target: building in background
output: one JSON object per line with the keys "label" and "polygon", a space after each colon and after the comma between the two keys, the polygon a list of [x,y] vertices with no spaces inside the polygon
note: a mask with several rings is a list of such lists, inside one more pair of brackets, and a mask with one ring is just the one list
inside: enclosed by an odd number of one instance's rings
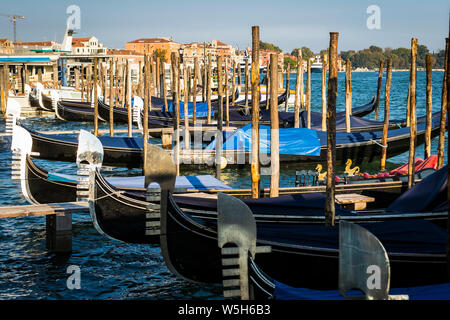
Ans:
{"label": "building in background", "polygon": [[164,58],[166,62],[170,61],[170,56],[172,52],[178,52],[181,47],[180,43],[176,42],[171,38],[143,38],[132,41],[125,43],[125,50],[131,50],[143,55],[146,54],[152,54],[156,51],[160,52]]}
{"label": "building in background", "polygon": [[107,51],[107,48],[102,45],[104,44],[99,43],[98,39],[93,36],[89,38],[72,38],[72,54],[77,55],[106,55]]}
{"label": "building in background", "polygon": [[0,54],[13,54],[14,52],[14,44],[8,39],[0,39]]}

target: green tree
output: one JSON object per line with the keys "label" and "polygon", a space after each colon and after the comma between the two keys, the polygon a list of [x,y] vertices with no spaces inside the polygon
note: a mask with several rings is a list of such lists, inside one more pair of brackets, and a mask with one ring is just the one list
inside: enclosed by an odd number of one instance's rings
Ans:
{"label": "green tree", "polygon": [[382,53],[383,51],[383,49],[379,47],[373,45],[369,47],[369,49],[371,52],[378,53]]}
{"label": "green tree", "polygon": [[286,70],[288,65],[289,65],[291,70],[293,70],[297,68],[297,61],[292,59],[289,57],[284,57],[284,70]]}
{"label": "green tree", "polygon": [[264,50],[268,50],[275,51],[279,53],[283,52],[282,51],[279,47],[273,44],[260,41],[260,49]]}
{"label": "green tree", "polygon": [[426,65],[426,56],[429,52],[428,48],[424,45],[418,45],[417,50],[417,66],[420,67],[425,67]]}
{"label": "green tree", "polygon": [[293,56],[297,56],[298,49],[299,50],[301,50],[302,54],[302,59],[306,60],[311,58],[315,56],[314,55],[312,51],[307,47],[303,46],[305,47],[300,48],[296,48],[292,50],[291,55]]}

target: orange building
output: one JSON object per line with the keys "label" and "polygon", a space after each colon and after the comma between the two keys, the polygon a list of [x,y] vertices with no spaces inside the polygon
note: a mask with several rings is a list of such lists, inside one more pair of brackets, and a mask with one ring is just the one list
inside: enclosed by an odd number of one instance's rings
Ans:
{"label": "orange building", "polygon": [[132,41],[125,43],[125,50],[131,50],[136,52],[139,54],[153,54],[157,50],[161,50],[165,51],[165,60],[170,62],[170,56],[171,52],[177,52],[181,48],[181,44],[174,41],[170,38],[143,38]]}

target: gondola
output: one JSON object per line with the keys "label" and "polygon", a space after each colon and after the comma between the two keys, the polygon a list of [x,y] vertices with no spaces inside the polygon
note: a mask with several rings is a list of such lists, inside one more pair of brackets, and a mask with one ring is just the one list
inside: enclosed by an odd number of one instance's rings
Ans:
{"label": "gondola", "polygon": [[77,100],[73,100],[61,99],[58,101],[61,105],[69,107],[82,108],[92,108],[92,106],[91,102]]}
{"label": "gondola", "polygon": [[[248,269],[248,275],[251,295],[250,299],[255,300],[345,300],[338,290],[320,290],[302,287],[295,287],[278,281],[267,275],[257,262],[258,258],[254,259],[249,256]],[[405,284],[406,287],[399,287],[390,289],[389,295],[403,296],[409,300],[450,300],[450,283],[446,282],[419,286],[412,286],[409,284]],[[361,299],[361,291],[357,290],[352,290],[346,293],[346,298],[351,299]]]}
{"label": "gondola", "polygon": [[37,93],[35,88],[33,88],[31,92],[28,96],[29,103],[31,107],[39,108],[40,110],[41,106],[40,108],[39,98],[37,97],[36,96]]}
{"label": "gondola", "polygon": [[53,104],[51,96],[40,92],[41,98],[39,105],[41,108],[42,109],[46,111],[54,111]]}
{"label": "gondola", "polygon": [[[323,209],[323,196],[307,194],[318,190],[313,185],[304,187],[280,189],[282,196],[275,199],[244,200],[256,212],[259,220],[269,220],[273,218],[277,219],[281,213],[285,220],[306,223],[323,223],[322,213]],[[27,156],[24,167],[19,169],[24,171],[23,176],[22,193],[29,202],[35,204],[51,203],[63,201],[68,202],[75,201],[78,181],[79,176],[46,171],[34,163],[31,157]],[[377,206],[371,206],[368,211],[359,211],[358,215],[363,216],[376,209],[386,208],[402,194],[406,191],[407,181],[406,177],[398,177],[388,182],[386,178],[372,179],[364,183],[337,185],[337,194],[350,192],[378,198]],[[99,198],[95,204],[103,213],[106,207],[113,206],[114,201],[120,203],[124,190],[130,194],[129,198],[145,202],[144,176],[129,177],[105,178],[99,171],[95,176],[93,183],[98,190],[110,190]],[[224,192],[225,186],[213,186],[214,192],[207,195],[203,193],[197,194],[192,192],[208,192],[203,185],[184,195],[176,195],[177,202],[187,213],[213,219],[217,213],[216,192]],[[432,170],[426,170],[422,172],[416,172],[416,182],[431,174]],[[137,205],[131,205],[123,212],[124,216]],[[273,214],[275,207],[282,208],[277,215]],[[308,214],[300,215],[300,211],[309,208]],[[240,191],[235,193],[231,188],[227,193],[239,195]],[[435,214],[433,218],[436,222],[441,218]]]}
{"label": "gondola", "polygon": [[[337,229],[320,225],[268,223],[257,223],[257,246],[271,246],[271,252],[258,255],[258,263],[269,276],[289,284],[317,289],[334,289],[337,282],[338,244]],[[160,241],[161,251],[167,265],[173,273],[191,281],[203,283],[222,283],[222,255],[217,243],[218,235],[215,221],[195,218],[182,212],[170,192],[162,192]],[[445,231],[434,224],[425,221],[409,220],[407,221],[392,221],[380,223],[368,223],[363,225],[385,242],[391,263],[393,279],[392,285],[399,287],[407,285],[424,285],[442,282],[446,266],[446,252],[447,236]],[[408,241],[396,242],[395,235],[414,231],[412,238]],[[242,210],[232,206],[237,213],[242,214]],[[289,265],[289,269],[279,267]],[[383,224],[390,223],[386,228]],[[234,204],[227,203],[228,207]],[[302,273],[297,272],[301,269]]]}
{"label": "gondola", "polygon": [[[85,107],[78,107],[68,106],[67,103],[65,104],[57,102],[57,106],[55,110],[56,117],[61,120],[65,121],[88,122],[94,122],[95,117],[95,113],[93,108],[84,106]],[[105,121],[99,113],[98,118],[101,121]]]}
{"label": "gondola", "polygon": [[[336,160],[338,165],[343,165],[349,158],[354,163],[363,164],[380,159],[380,153],[382,132],[353,133],[344,133],[340,132],[336,134]],[[142,168],[142,146],[143,142],[141,138],[100,136],[105,152],[104,165],[133,168]],[[74,162],[76,158],[77,142],[77,137],[69,135],[49,135],[28,130],[33,138],[33,152],[40,153],[39,158],[49,160]],[[326,132],[317,131],[317,136],[320,142],[320,156],[316,156],[289,154],[282,154],[280,148],[280,163],[285,166],[292,164],[301,164],[305,165],[326,162]],[[191,168],[206,167],[214,164],[215,150],[180,150],[180,162],[182,166]],[[393,157],[409,150],[410,131],[408,127],[400,129],[389,131],[387,139],[387,157]],[[227,166],[242,166],[249,163],[250,152],[243,150],[228,150],[221,155],[226,159]],[[424,143],[425,133],[425,123],[419,123],[417,127],[417,145]],[[432,123],[431,137],[438,136],[440,123],[435,118]]]}
{"label": "gondola", "polygon": [[[92,198],[91,215],[96,220],[101,232],[117,240],[134,243],[153,243],[157,242],[153,234],[146,234],[146,219],[150,202],[146,201],[146,191],[119,190],[106,181],[100,173],[96,172],[92,184]],[[302,194],[281,196],[274,199],[267,198],[254,200],[248,199],[243,200],[252,210],[256,220],[260,223],[277,223],[283,225],[319,225],[324,224],[324,209],[325,197],[320,194],[306,193]],[[374,222],[398,219],[408,221],[415,219],[425,219],[438,225],[446,225],[447,215],[437,204],[437,212],[419,211],[428,207],[408,208],[408,212],[401,214],[391,208],[398,208],[412,199],[413,192],[402,196],[392,203],[388,210],[378,209],[380,210],[353,211],[347,210],[336,204],[337,221]],[[169,200],[173,202],[169,206],[169,210],[179,210],[178,214],[185,216],[190,220],[200,217],[206,226],[217,219],[217,206],[215,198],[208,199],[204,195],[190,196],[175,194]],[[176,215],[172,211],[168,215]]]}
{"label": "gondola", "polygon": [[[259,255],[255,253],[253,249],[247,260],[247,268],[238,268],[241,282],[237,283],[229,279],[223,281],[223,288],[224,296],[256,300],[265,299],[290,300],[341,300],[345,298],[356,299],[385,299],[432,300],[450,300],[450,283],[441,283],[417,287],[396,288],[390,289],[391,281],[390,262],[383,244],[375,236],[362,226],[349,223],[342,223],[339,227],[339,270],[339,290],[315,290],[303,287],[299,288],[278,281],[267,275],[262,268],[258,265]],[[388,240],[402,242],[403,248],[410,243],[415,247],[414,242],[416,235],[422,236],[427,234],[423,231],[436,232],[438,236],[444,235],[444,230],[438,230],[424,221],[416,221],[408,226],[400,225],[396,222],[379,223],[377,227],[380,231],[380,225],[386,229],[397,226],[398,235],[392,234]],[[236,221],[233,216],[226,208],[222,208],[218,226],[219,236],[225,237],[229,221],[235,221],[234,229],[236,233],[235,238],[241,238],[248,239],[252,248],[256,248],[256,236],[249,236],[246,231],[257,228],[252,218]],[[377,287],[368,288],[365,284],[370,276],[366,271],[375,262],[383,274]],[[305,270],[300,266],[298,273],[300,277],[304,274]],[[279,265],[279,268],[287,270],[292,267]],[[223,247],[223,241],[218,241],[218,246]],[[409,231],[402,234],[402,229]],[[424,276],[418,273],[417,277]],[[414,233],[412,229],[417,229]]]}
{"label": "gondola", "polygon": [[[151,107],[149,110],[149,122],[154,126],[160,123],[161,126],[172,126],[173,114],[172,112],[167,112],[163,111],[165,106],[164,99],[156,97],[151,97]],[[119,123],[128,123],[128,112],[127,108],[113,107],[113,118],[114,122]],[[100,116],[107,121],[109,121],[110,113],[110,106],[103,101],[99,99],[98,106]],[[217,109],[218,101],[216,100],[211,102],[212,104],[212,109]],[[167,101],[170,108],[172,105],[172,100],[168,99]],[[235,96],[239,96],[239,90],[236,89]],[[192,108],[192,102],[189,102],[189,107]],[[143,118],[143,112],[141,112],[141,118]],[[230,102],[233,95],[230,95]],[[197,102],[199,104],[203,102]]]}
{"label": "gondola", "polygon": [[[368,210],[355,212],[336,205],[337,214],[337,221],[373,222],[400,219],[408,220],[417,219],[426,219],[440,225],[444,225],[447,220],[447,213],[442,208],[446,206],[445,202],[441,199],[446,193],[445,187],[447,179],[445,168],[423,180],[390,204],[389,209]],[[142,234],[136,234],[137,238],[132,239],[133,231],[126,223],[117,224],[113,229],[109,227],[111,222],[122,220],[126,221],[131,217],[145,217],[150,202],[146,201],[146,190],[120,190],[112,186],[97,170],[91,177],[90,183],[91,216],[95,218],[103,233],[107,234],[118,240],[140,243]],[[255,199],[247,199],[243,200],[252,210],[257,221],[262,223],[313,224],[324,224],[324,218],[325,196],[315,193],[302,194],[281,196],[277,198]],[[206,221],[214,221],[217,216],[216,197],[206,201],[205,195],[189,196],[176,194],[171,197],[175,209],[183,210],[182,214],[191,217],[200,217]],[[163,168],[170,165],[158,163],[157,159],[152,165],[156,167]],[[149,146],[155,154],[163,151],[156,147]],[[399,208],[404,208],[404,214],[398,214]],[[148,242],[143,243],[153,243],[154,239],[149,237]],[[377,188],[376,184],[372,184],[372,190]]]}

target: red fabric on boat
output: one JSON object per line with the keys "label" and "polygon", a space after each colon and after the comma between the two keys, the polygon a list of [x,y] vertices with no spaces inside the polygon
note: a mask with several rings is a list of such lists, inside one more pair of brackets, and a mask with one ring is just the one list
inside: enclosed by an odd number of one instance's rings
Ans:
{"label": "red fabric on boat", "polygon": [[433,169],[437,169],[438,157],[437,155],[432,155],[426,159],[421,163],[420,164],[415,166],[415,170],[416,172],[421,170],[429,168]]}
{"label": "red fabric on boat", "polygon": [[[405,163],[405,164],[389,172],[390,175],[404,175],[408,173],[408,163]],[[415,168],[421,164],[424,160],[420,158],[416,158],[415,161]],[[417,169],[416,170],[417,172]]]}

